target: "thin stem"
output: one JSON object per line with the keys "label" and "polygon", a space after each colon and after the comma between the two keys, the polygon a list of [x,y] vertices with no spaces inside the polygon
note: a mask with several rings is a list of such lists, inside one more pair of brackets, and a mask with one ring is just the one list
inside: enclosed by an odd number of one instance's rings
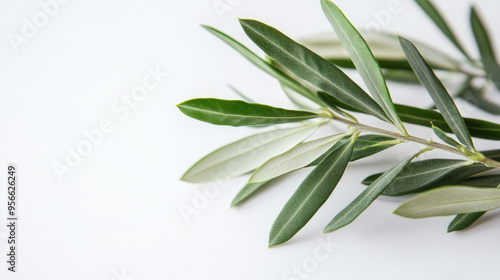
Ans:
{"label": "thin stem", "polygon": [[[374,127],[352,121],[347,119],[332,115],[332,119],[339,122],[347,125],[360,131],[365,131],[372,132],[389,136],[399,139],[406,142],[411,142],[418,143],[424,145],[433,149],[437,149],[463,156],[465,155],[461,151],[453,147],[438,143],[430,141],[410,135],[406,136],[398,133]],[[486,166],[496,168],[500,168],[500,163],[496,161],[492,160],[488,158],[483,158],[480,162]]]}

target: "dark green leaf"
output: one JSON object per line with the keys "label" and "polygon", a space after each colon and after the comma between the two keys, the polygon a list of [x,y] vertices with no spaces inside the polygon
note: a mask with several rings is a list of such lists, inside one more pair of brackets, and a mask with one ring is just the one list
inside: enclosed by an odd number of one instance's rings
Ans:
{"label": "dark green leaf", "polygon": [[236,195],[231,203],[230,207],[232,207],[236,206],[240,204],[249,198],[259,190],[269,183],[269,181],[265,181],[267,182],[255,183],[247,183]]}
{"label": "dark green leaf", "polygon": [[[376,60],[380,67],[386,69],[407,70],[411,70],[411,68],[407,60],[400,60],[380,59],[376,59]],[[335,58],[326,58],[326,60],[335,65],[339,67],[345,68],[349,68],[353,69],[355,68],[354,64],[351,59]]]}
{"label": "dark green leaf", "polygon": [[419,153],[411,156],[402,161],[386,172],[376,180],[358,196],[346,207],[335,216],[332,220],[325,228],[323,232],[326,233],[332,232],[347,225],[353,221],[367,208],[400,173]]}
{"label": "dark green leaf", "polygon": [[304,121],[309,119],[322,117],[315,113],[303,111],[290,110],[236,100],[225,100],[209,98],[201,98],[184,101],[176,106],[186,115],[192,118],[202,121],[218,125],[239,126],[259,126],[298,122]]}
{"label": "dark green leaf", "polygon": [[243,45],[231,37],[224,33],[216,29],[205,25],[201,26],[211,33],[219,38],[241,54],[247,59],[255,65],[264,71],[277,79],[288,87],[315,102],[318,101],[314,93],[298,82],[289,76],[273,66],[258,56],[253,52]]}
{"label": "dark green leaf", "polygon": [[360,34],[336,5],[332,2],[328,0],[322,0],[321,4],[324,12],[338,36],[340,40],[345,47],[351,59],[363,80],[371,93],[373,97],[393,123],[402,133],[406,134],[406,130],[403,125],[397,114],[383,75],[381,69],[366,42]]}
{"label": "dark green leaf", "polygon": [[450,223],[448,227],[447,232],[459,231],[465,229],[471,225],[487,212],[475,212],[477,213],[458,214]]}
{"label": "dark green leaf", "polygon": [[241,25],[246,33],[264,52],[298,77],[307,81],[324,91],[335,96],[344,102],[385,121],[390,121],[380,106],[364,91],[337,67],[327,61],[303,46],[297,43],[279,31],[269,26],[257,21],[251,20],[240,20]]}
{"label": "dark green leaf", "polygon": [[483,175],[471,177],[463,180],[461,180],[454,184],[460,185],[464,185],[478,187],[497,187],[500,183],[500,175],[496,174],[492,174],[488,175]]}
{"label": "dark green leaf", "polygon": [[[480,164],[463,165],[468,162],[462,160],[440,159],[431,159],[416,162],[409,164],[389,186],[384,190],[383,195],[394,196],[398,196],[421,192],[449,184],[455,184],[461,180],[468,178],[471,176],[492,169]],[[362,183],[366,185],[370,185],[383,174],[380,173],[367,177]]]}
{"label": "dark green leaf", "polygon": [[[363,135],[358,137],[354,145],[354,146],[350,161],[352,162],[360,159],[365,158],[380,152],[393,146],[398,143],[397,139],[391,137],[379,135]],[[327,155],[323,155],[308,165],[308,167],[315,166],[319,164],[325,157]],[[348,139],[344,139],[339,141],[335,146],[341,146]]]}
{"label": "dark green leaf", "polygon": [[[452,132],[451,128],[448,125],[442,115],[438,112],[431,110],[418,108],[410,106],[398,104],[395,104],[398,114],[403,122],[430,127],[432,122],[446,132]],[[500,125],[498,124],[482,120],[466,118],[464,120],[471,135],[474,137],[493,140],[500,140]],[[334,97],[325,95],[318,91],[319,98],[328,105],[331,104],[339,107],[343,109],[355,112],[362,112],[357,109],[342,102]]]}
{"label": "dark green leaf", "polygon": [[415,0],[418,4],[431,19],[446,36],[467,58],[470,58],[465,50],[459,42],[449,26],[443,17],[432,3],[428,0]]}
{"label": "dark green leaf", "polygon": [[488,32],[482,22],[480,17],[473,6],[471,9],[470,19],[471,25],[475,38],[481,57],[481,59],[483,66],[491,81],[495,84],[498,89],[500,89],[500,69],[494,49],[493,45],[489,37]]}
{"label": "dark green leaf", "polygon": [[282,209],[271,229],[269,241],[269,247],[281,244],[289,240],[308,222],[329,197],[341,178],[349,161],[357,134],[355,134],[340,147],[332,147],[328,153],[327,157],[308,175]]}
{"label": "dark green leaf", "polygon": [[426,88],[433,100],[436,106],[439,110],[449,126],[460,142],[466,146],[470,151],[474,152],[475,150],[472,140],[466,125],[452,98],[429,66],[413,44],[400,36],[400,41],[403,49],[415,73],[420,81]]}

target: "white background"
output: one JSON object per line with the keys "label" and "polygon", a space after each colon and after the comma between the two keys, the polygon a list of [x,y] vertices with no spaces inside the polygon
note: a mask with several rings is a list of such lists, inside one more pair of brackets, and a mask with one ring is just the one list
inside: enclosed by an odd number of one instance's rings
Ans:
{"label": "white background", "polygon": [[[373,279],[498,279],[499,216],[490,212],[469,231],[445,234],[450,217],[414,221],[390,215],[402,199],[380,198],[352,224],[332,234],[320,235],[325,224],[364,188],[359,182],[368,175],[384,170],[418,147],[410,144],[387,151],[375,157],[351,165],[334,194],[300,233],[287,245],[266,249],[269,228],[283,205],[306,174],[305,170],[287,176],[240,207],[228,210],[231,199],[244,184],[246,178],[238,178],[224,184],[220,193],[186,223],[179,210],[180,205],[193,205],[192,200],[204,187],[178,181],[183,172],[202,155],[226,143],[252,133],[253,129],[212,126],[184,117],[173,104],[195,97],[239,98],[226,86],[230,83],[259,102],[293,108],[280,90],[276,82],[200,27],[201,23],[212,25],[228,33],[257,50],[244,35],[237,23],[237,17],[260,19],[294,38],[331,29],[317,1],[289,0],[219,1],[235,4],[229,12],[218,13],[212,0],[190,1],[133,0],[127,1],[69,1],[16,50],[9,40],[13,33],[21,35],[25,16],[29,21],[42,10],[38,1],[1,0],[0,5],[0,180],[5,187],[7,164],[16,163],[19,169],[19,229],[18,274],[7,273],[5,263],[7,228],[3,226],[6,216],[6,187],[1,192],[0,279],[88,279],[119,280],[194,279],[288,279]],[[384,29],[429,42],[455,56],[460,56],[411,0],[400,0],[402,11],[379,23]],[[103,119],[110,119],[114,128],[83,160],[59,181],[53,169],[54,162],[64,164],[68,151],[86,139],[82,131],[96,129]],[[170,73],[126,118],[112,108],[148,75],[148,70],[157,68]],[[468,23],[469,1],[451,1],[438,1],[467,48],[477,55]],[[338,0],[338,4],[357,27],[377,21],[374,13],[387,9],[388,0],[366,1]],[[427,106],[430,100],[421,88],[390,84],[395,101]],[[294,267],[310,264],[321,243],[327,241],[335,243],[335,249],[301,278],[288,273]],[[498,1],[479,2],[478,7],[492,28],[499,25]],[[464,115],[500,121],[460,102]],[[431,137],[429,130],[410,126],[411,133]],[[493,142],[477,141],[481,149],[496,148]],[[340,125],[317,134],[339,131]],[[500,31],[492,30],[498,43]]]}

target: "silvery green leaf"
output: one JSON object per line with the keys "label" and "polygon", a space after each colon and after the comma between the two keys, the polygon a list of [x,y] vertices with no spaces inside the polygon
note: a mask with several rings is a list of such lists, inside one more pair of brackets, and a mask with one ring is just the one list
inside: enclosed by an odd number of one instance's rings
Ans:
{"label": "silvery green leaf", "polygon": [[444,187],[428,191],[417,196],[405,202],[394,211],[395,214],[409,218],[422,218],[438,216],[444,216],[468,213],[472,213],[492,210],[500,207],[500,189],[482,188],[463,186],[446,186]]}
{"label": "silvery green leaf", "polygon": [[339,147],[333,147],[327,152],[328,156],[308,175],[282,209],[272,226],[269,239],[269,247],[275,246],[283,243],[289,240],[309,221],[328,198],[335,188],[342,176],[349,161],[357,134],[354,134],[349,141],[345,141],[343,145]]}
{"label": "silvery green leaf", "polygon": [[315,131],[319,124],[317,123],[312,123],[291,128],[281,128],[253,135],[242,139],[222,147],[209,154],[201,159],[196,163],[182,176],[181,180],[197,183],[212,181],[221,178],[219,177],[229,178],[238,176],[254,170],[269,158],[290,149],[308,137]]}
{"label": "silvery green leaf", "polygon": [[461,143],[465,145],[470,151],[474,152],[475,150],[471,137],[464,120],[462,117],[453,100],[447,91],[429,66],[413,44],[404,38],[400,37],[402,47],[415,73],[420,81],[426,88],[433,100],[436,106],[439,110],[446,121],[446,122]]}
{"label": "silvery green leaf", "polygon": [[346,103],[385,121],[390,121],[381,107],[365,92],[344,73],[340,69],[306,48],[291,39],[279,31],[269,26],[254,20],[239,20],[245,32],[250,38],[256,44],[269,56],[298,77],[305,80],[324,91],[335,96]]}
{"label": "silvery green leaf", "polygon": [[339,8],[332,2],[328,0],[322,0],[322,7],[324,12],[338,36],[348,52],[351,59],[359,73],[375,100],[384,111],[391,121],[402,133],[406,134],[406,130],[397,114],[383,75],[380,67],[370,49],[364,39],[356,29],[345,16]]}
{"label": "silvery green leaf", "polygon": [[300,144],[289,150],[268,160],[253,173],[249,180],[249,183],[254,183],[263,182],[301,168],[306,166],[325,153],[341,139],[347,134],[339,134],[325,137]]}
{"label": "silvery green leaf", "polygon": [[[448,227],[447,232],[459,231],[467,228],[471,225],[487,212],[475,212],[477,213],[458,214],[450,223]],[[469,178],[461,181],[456,184],[461,185],[479,187],[489,187],[491,188],[498,187],[500,183],[500,175],[483,175]]]}
{"label": "silvery green leaf", "polygon": [[419,153],[411,156],[402,161],[392,168],[387,171],[376,180],[359,195],[346,207],[336,215],[323,231],[325,233],[332,232],[351,223],[353,221],[370,205],[397,176]]}
{"label": "silvery green leaf", "polygon": [[254,183],[247,183],[237,194],[232,201],[230,207],[233,207],[238,205],[245,201],[259,190],[265,186],[270,182],[268,181],[264,181],[266,182]]}

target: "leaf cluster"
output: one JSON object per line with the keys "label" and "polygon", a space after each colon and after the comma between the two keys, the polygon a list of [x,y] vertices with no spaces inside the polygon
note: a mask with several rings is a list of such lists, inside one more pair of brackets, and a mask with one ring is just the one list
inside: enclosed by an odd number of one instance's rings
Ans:
{"label": "leaf cluster", "polygon": [[[403,143],[413,142],[423,145],[422,150],[407,157],[385,172],[367,177],[362,183],[368,186],[354,200],[332,218],[322,231],[333,232],[351,223],[381,195],[396,196],[418,194],[401,205],[394,212],[400,216],[416,218],[446,215],[457,215],[449,225],[448,232],[466,228],[488,211],[500,207],[500,176],[484,172],[500,167],[500,150],[478,152],[473,141],[473,137],[500,141],[500,124],[481,120],[463,118],[449,92],[434,71],[461,71],[460,63],[430,48],[401,37],[395,38],[399,45],[399,57],[381,57],[334,3],[329,0],[320,0],[326,17],[337,35],[340,45],[347,53],[347,57],[323,56],[312,50],[321,45],[316,41],[300,44],[274,28],[256,20],[239,20],[244,32],[268,56],[265,60],[223,32],[208,26],[203,27],[234,49],[255,65],[279,81],[285,93],[301,110],[274,107],[245,101],[207,98],[191,99],[177,105],[180,111],[189,117],[215,125],[260,127],[262,131],[217,149],[197,162],[182,176],[182,180],[197,183],[215,180],[220,173],[235,177],[251,172],[248,182],[231,202],[232,207],[245,202],[276,178],[304,168],[311,170],[284,206],[272,226],[269,238],[269,246],[275,246],[286,242],[302,229],[334,192],[350,162],[361,160]],[[481,55],[479,63],[470,57],[436,8],[428,0],[416,0],[421,7],[474,67],[483,69],[493,82],[499,74],[500,70],[487,32],[474,8],[471,12],[471,24]],[[397,76],[410,78],[424,86],[432,99],[437,110],[418,108],[393,102],[386,81]],[[346,124],[345,130],[340,133],[313,140],[306,139],[318,128],[331,122]],[[430,127],[440,142],[436,142],[409,135],[404,123]],[[392,125],[395,130],[386,130],[361,123],[354,116],[359,113],[366,114]],[[463,159],[431,159],[414,161],[420,154],[438,149],[458,155]],[[342,68],[356,68],[362,78],[368,92],[351,79]],[[471,73],[466,81],[471,82],[473,78]]]}

